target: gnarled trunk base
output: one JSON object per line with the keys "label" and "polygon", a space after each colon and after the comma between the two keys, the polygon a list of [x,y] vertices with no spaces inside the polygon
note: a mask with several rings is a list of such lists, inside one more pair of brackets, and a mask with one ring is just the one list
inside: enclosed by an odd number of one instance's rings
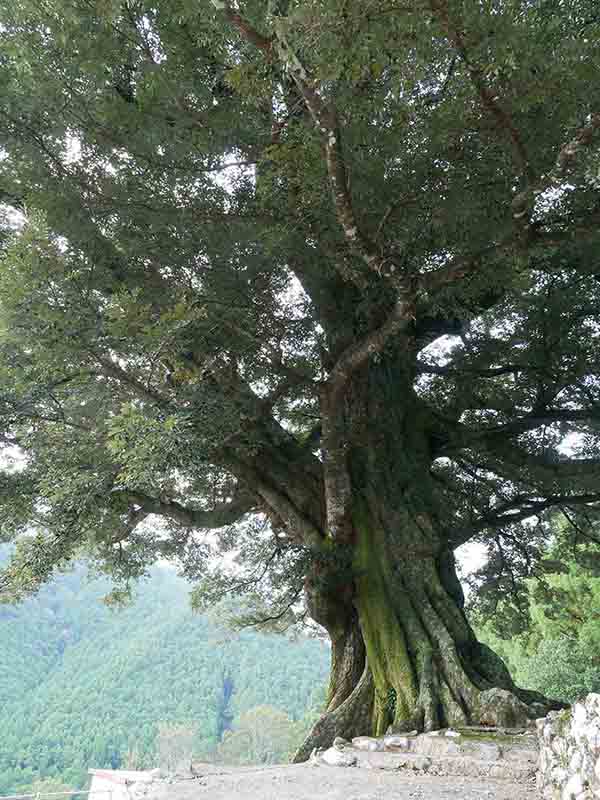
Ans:
{"label": "gnarled trunk base", "polygon": [[[314,747],[328,747],[337,735],[349,739],[359,735],[382,735],[387,732],[424,731],[471,725],[522,727],[561,704],[515,686],[501,658],[476,640],[463,609],[463,600],[451,552],[440,549],[424,518],[408,529],[410,535],[399,535],[382,524],[372,525],[372,514],[369,523],[356,519],[358,538],[354,548],[352,610],[346,613],[344,625],[339,606],[343,595],[337,592],[335,614],[321,614],[333,632],[332,669],[328,708],[294,757],[296,762],[307,759]],[[339,626],[330,624],[334,617]]]}
{"label": "gnarled trunk base", "polygon": [[366,664],[363,673],[357,685],[351,694],[337,708],[329,709],[321,716],[295,754],[293,758],[294,763],[306,761],[309,757],[314,748],[328,748],[337,736],[349,740],[361,734],[370,734],[372,727],[372,712],[374,701],[374,685],[371,671]]}

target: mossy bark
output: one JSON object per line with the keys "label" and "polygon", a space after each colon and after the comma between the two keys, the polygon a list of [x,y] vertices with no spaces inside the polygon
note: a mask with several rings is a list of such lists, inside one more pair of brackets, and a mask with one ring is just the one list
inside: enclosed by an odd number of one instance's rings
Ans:
{"label": "mossy bark", "polygon": [[295,754],[294,761],[304,761],[309,757],[313,748],[330,746],[336,736],[349,739],[361,732],[370,732],[372,728],[372,711],[374,704],[374,685],[371,672],[367,664],[365,646],[357,610],[353,604],[354,584],[346,563],[340,571],[340,562],[326,560],[316,563],[307,579],[305,589],[307,606],[311,617],[327,630],[331,643],[331,661],[330,678],[325,712]]}
{"label": "mossy bark", "polygon": [[518,727],[555,706],[539,695],[516,688],[502,660],[475,638],[464,611],[464,598],[457,576],[439,489],[430,471],[433,458],[431,420],[425,418],[414,394],[398,400],[396,386],[408,383],[399,380],[396,371],[383,368],[368,375],[346,400],[345,411],[353,437],[345,451],[351,490],[351,525],[339,525],[344,541],[332,541],[331,558],[325,558],[307,582],[308,608],[313,617],[328,630],[332,641],[332,669],[327,710],[295,757],[298,761],[308,757],[313,747],[329,746],[335,736],[380,735],[387,731],[432,730],[449,726],[480,725]]}
{"label": "mossy bark", "polygon": [[328,594],[320,594],[318,604],[313,593],[309,607],[315,617],[329,630],[332,641],[332,668],[327,709],[295,756],[296,761],[307,759],[314,747],[328,747],[336,736],[383,735],[386,731],[431,730],[469,725],[520,727],[557,706],[540,695],[517,688],[500,658],[476,639],[463,610],[464,601],[455,570],[453,555],[437,540],[424,516],[396,531],[387,530],[362,502],[355,513],[356,542],[353,550],[352,583]]}
{"label": "mossy bark", "polygon": [[543,697],[516,688],[502,660],[477,640],[464,613],[462,596],[456,575],[452,554],[439,543],[436,548],[432,527],[422,515],[414,522],[409,537],[388,531],[362,513],[357,524],[358,536],[355,561],[355,603],[375,688],[375,703],[372,715],[374,734],[381,735],[390,727],[395,731],[438,729],[442,727],[478,724],[517,727],[545,712],[547,707]]}

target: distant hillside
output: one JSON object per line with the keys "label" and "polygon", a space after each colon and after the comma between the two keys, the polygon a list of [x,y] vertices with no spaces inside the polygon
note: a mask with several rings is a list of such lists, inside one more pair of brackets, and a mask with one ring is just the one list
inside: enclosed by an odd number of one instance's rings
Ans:
{"label": "distant hillside", "polygon": [[0,606],[0,795],[23,791],[40,779],[51,779],[77,788],[84,784],[88,767],[120,767],[133,752],[138,766],[154,766],[156,726],[161,721],[197,724],[196,752],[208,752],[216,746],[219,733],[227,722],[260,705],[270,705],[284,711],[296,721],[322,700],[329,659],[328,647],[315,640],[294,641],[248,631],[236,635],[219,628],[189,610],[188,585],[168,569],[156,570],[151,579],[140,585],[135,605],[120,612],[111,611],[99,601],[108,588],[103,580],[88,581],[82,568],[64,576],[19,607]]}

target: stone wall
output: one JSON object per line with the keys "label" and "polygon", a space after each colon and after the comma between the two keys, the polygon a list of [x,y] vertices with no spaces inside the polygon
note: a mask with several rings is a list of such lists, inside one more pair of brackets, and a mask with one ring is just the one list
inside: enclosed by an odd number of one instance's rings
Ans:
{"label": "stone wall", "polygon": [[551,713],[545,718],[537,721],[540,754],[538,778],[538,787],[544,800],[597,800],[600,796],[600,694],[591,694],[574,704],[571,709]]}

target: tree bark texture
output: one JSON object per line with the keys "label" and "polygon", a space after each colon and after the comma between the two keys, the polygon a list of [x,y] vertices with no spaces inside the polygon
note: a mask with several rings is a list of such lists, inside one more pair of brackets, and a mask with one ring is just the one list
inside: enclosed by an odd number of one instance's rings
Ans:
{"label": "tree bark texture", "polygon": [[[416,396],[410,394],[400,400],[394,393],[399,384],[393,371],[377,368],[357,383],[343,404],[348,428],[347,468],[351,486],[351,528],[344,531],[342,540],[332,541],[330,553],[317,560],[307,583],[308,613],[328,631],[332,644],[332,670],[326,711],[296,755],[296,760],[306,760],[313,747],[329,746],[336,736],[381,735],[388,731],[429,731],[449,726],[480,725],[516,727],[547,712],[548,702],[542,696],[516,688],[502,660],[477,640],[465,614],[463,593],[456,573],[453,551],[444,533],[444,515],[430,471],[432,458],[428,421],[423,415]],[[323,454],[325,471],[329,453]]]}

